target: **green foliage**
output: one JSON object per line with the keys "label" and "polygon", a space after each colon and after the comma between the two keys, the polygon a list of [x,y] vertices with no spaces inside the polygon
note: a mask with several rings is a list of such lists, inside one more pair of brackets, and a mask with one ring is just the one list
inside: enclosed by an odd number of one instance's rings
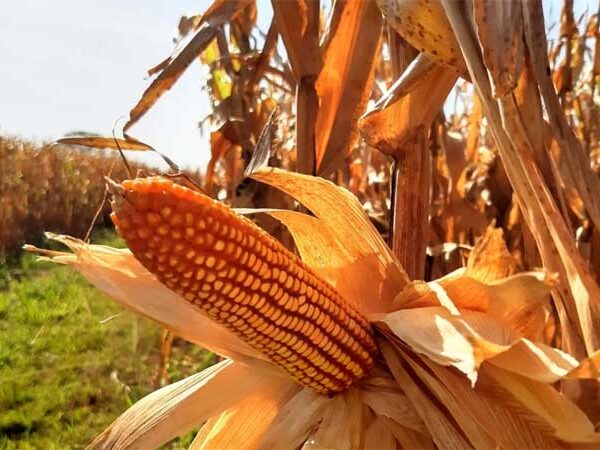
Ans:
{"label": "green foliage", "polygon": [[[0,449],[55,448],[82,448],[129,406],[156,388],[154,379],[158,368],[160,327],[133,315],[107,299],[70,268],[34,261],[31,255],[25,255],[10,268],[12,280],[0,294],[0,333],[2,340],[0,347]],[[169,371],[173,382],[214,362],[214,356],[191,344],[176,339]],[[112,234],[105,234],[102,242],[119,246],[123,243]],[[189,443],[192,436],[187,436],[182,439]],[[184,443],[175,443],[176,449]]]}

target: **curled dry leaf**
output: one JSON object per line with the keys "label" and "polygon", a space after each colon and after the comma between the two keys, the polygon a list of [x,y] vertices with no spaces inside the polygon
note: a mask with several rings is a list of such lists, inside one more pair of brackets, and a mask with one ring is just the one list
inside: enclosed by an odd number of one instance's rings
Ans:
{"label": "curled dry leaf", "polygon": [[[390,310],[394,297],[409,280],[374,227],[365,215],[361,205],[350,192],[322,179],[275,169],[269,169],[253,174],[252,178],[275,187],[292,196],[315,214],[329,229],[329,233],[335,233],[339,241],[344,243],[345,251],[352,256],[353,264],[362,269],[365,282],[368,281],[372,294],[364,303],[373,309]],[[342,275],[344,268],[340,268]]]}
{"label": "curled dry leaf", "polygon": [[[246,398],[264,390],[265,384],[271,382],[271,378],[262,376],[259,372],[229,360],[224,361],[204,371],[156,391],[142,399],[114,422],[89,445],[93,449],[156,448],[168,442],[175,437],[188,432],[210,417],[217,415]],[[275,379],[274,389],[279,389],[279,381]]]}
{"label": "curled dry leaf", "polygon": [[215,37],[219,26],[224,24],[231,20],[249,4],[252,0],[215,0],[209,9],[203,16],[196,32],[187,44],[174,55],[170,59],[168,63],[164,62],[160,64],[161,71],[144,93],[138,102],[130,112],[130,117],[123,130],[124,134],[151,108],[162,94],[171,88],[185,70],[210,43]]}
{"label": "curled dry leaf", "polygon": [[399,152],[403,152],[403,146],[420,130],[427,129],[435,116],[440,111],[447,96],[458,77],[456,72],[433,62],[423,55],[419,55],[390,89],[373,107],[368,110],[360,120],[359,125],[362,136],[368,144],[390,156],[394,156]]}
{"label": "curled dry leaf", "polygon": [[121,139],[109,137],[95,136],[74,136],[72,137],[67,137],[59,139],[55,142],[58,144],[71,145],[78,145],[101,149],[112,149],[116,150],[120,149],[124,150],[143,151],[151,151],[154,149],[149,145],[131,138],[125,139]]}
{"label": "curled dry leaf", "polygon": [[459,46],[439,0],[377,0],[381,10],[391,27],[407,41],[413,47],[425,54],[429,59],[454,70],[462,74],[467,73]]}
{"label": "curled dry leaf", "polygon": [[521,8],[521,2],[514,0],[485,0],[473,2],[473,14],[479,41],[483,54],[484,61],[493,81],[494,95],[500,97],[509,94],[516,86],[524,60],[523,27]]}
{"label": "curled dry leaf", "polygon": [[[380,11],[374,1],[356,1],[344,2],[340,1],[334,3],[334,9],[343,9],[340,20],[336,23],[335,32],[330,34],[323,60],[323,65],[316,82],[316,88],[320,101],[320,106],[316,120],[315,131],[317,173],[323,175],[333,172],[356,145],[359,135],[356,125],[360,116],[364,113],[371,91],[381,40],[382,21]],[[334,10],[333,17],[337,16]]]}

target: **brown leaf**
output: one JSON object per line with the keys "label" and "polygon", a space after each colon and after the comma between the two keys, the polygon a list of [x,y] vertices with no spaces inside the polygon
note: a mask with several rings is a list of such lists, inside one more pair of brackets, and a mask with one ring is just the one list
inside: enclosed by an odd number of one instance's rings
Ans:
{"label": "brown leaf", "polygon": [[291,397],[299,390],[299,386],[284,377],[272,377],[268,388],[256,391],[220,415],[212,418],[204,425],[187,450],[218,449],[233,449],[246,450],[254,449],[267,431],[277,414]]}
{"label": "brown leaf", "polygon": [[320,102],[315,129],[317,174],[326,174],[336,169],[341,162],[346,158],[356,143],[359,136],[356,125],[359,118],[363,113],[370,95],[381,38],[382,21],[380,12],[374,0],[361,1],[335,2],[334,9],[344,9],[334,34],[330,38],[324,57],[323,66],[315,83]]}
{"label": "brown leaf", "polygon": [[389,90],[359,121],[360,132],[368,144],[375,147],[389,156],[394,156],[397,152],[401,152],[406,142],[414,137],[417,131],[428,127],[435,115],[439,113],[447,96],[458,77],[455,71],[432,62],[423,55],[419,55],[415,60]]}
{"label": "brown leaf", "polygon": [[523,33],[523,27],[521,9],[521,3],[516,0],[485,0],[473,2],[473,13],[479,40],[483,53],[484,61],[493,81],[494,95],[500,97],[509,94],[516,86],[523,63],[524,58]]}
{"label": "brown leaf", "polygon": [[162,94],[171,88],[191,63],[210,43],[215,36],[219,26],[224,24],[231,20],[249,4],[251,0],[215,0],[209,9],[202,17],[202,22],[191,40],[176,55],[172,56],[168,64],[161,63],[159,66],[164,68],[143,94],[141,98],[130,112],[130,117],[123,130],[124,133],[136,123],[155,103]]}
{"label": "brown leaf", "polygon": [[430,435],[439,448],[453,448],[468,449],[473,448],[456,423],[444,407],[433,399],[429,391],[414,373],[409,372],[402,361],[401,356],[391,344],[381,339],[379,346],[386,361],[394,377],[401,386],[427,427]]}
{"label": "brown leaf", "polygon": [[267,388],[273,378],[266,373],[252,369],[242,364],[234,363],[230,360],[225,360],[203,371],[152,393],[142,399],[131,407],[96,438],[89,448],[96,449],[156,448],[168,442],[177,436],[188,432],[209,418],[231,407],[248,396]]}
{"label": "brown leaf", "polygon": [[144,151],[154,150],[152,147],[142,142],[130,138],[128,139],[119,139],[110,137],[94,136],[83,136],[81,137],[68,137],[59,139],[55,142],[58,144],[71,145],[78,145],[101,149],[111,149],[118,150],[119,148],[123,150]]}
{"label": "brown leaf", "polygon": [[322,63],[321,58],[321,53],[318,42],[318,28],[319,24],[312,21],[313,15],[309,9],[315,7],[314,0],[272,0],[274,15],[277,24],[277,28],[285,46],[291,68],[297,81],[308,75],[316,76],[319,72]]}
{"label": "brown leaf", "polygon": [[466,274],[475,279],[487,283],[500,280],[514,274],[516,270],[516,263],[507,248],[503,236],[503,230],[489,225],[484,235],[476,243],[468,258]]}
{"label": "brown leaf", "polygon": [[439,0],[416,1],[408,0],[377,0],[383,14],[392,28],[404,38],[413,47],[422,52],[431,60],[462,73],[467,73],[459,46]]}

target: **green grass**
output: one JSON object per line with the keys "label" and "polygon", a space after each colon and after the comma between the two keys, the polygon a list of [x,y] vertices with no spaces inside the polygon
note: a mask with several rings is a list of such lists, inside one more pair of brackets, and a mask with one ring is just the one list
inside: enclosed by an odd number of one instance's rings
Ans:
{"label": "green grass", "polygon": [[[0,449],[55,448],[83,448],[125,409],[155,388],[154,381],[158,365],[160,327],[121,308],[102,295],[72,269],[47,263],[34,262],[32,255],[24,255],[3,268],[4,289],[0,291],[0,442]],[[173,382],[214,362],[214,356],[190,344],[177,339],[169,371]],[[102,243],[121,244],[112,234],[101,236]],[[190,435],[183,439],[189,443]],[[180,441],[173,446],[180,447]]]}

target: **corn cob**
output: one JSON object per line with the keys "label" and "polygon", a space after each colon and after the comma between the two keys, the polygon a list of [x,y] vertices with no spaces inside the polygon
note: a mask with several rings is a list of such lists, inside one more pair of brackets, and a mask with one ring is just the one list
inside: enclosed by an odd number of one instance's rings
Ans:
{"label": "corn cob", "polygon": [[237,215],[226,206],[204,195],[160,177],[152,177],[125,181],[120,185],[113,184],[110,188],[114,195],[112,219],[136,258],[163,283],[212,319],[229,329],[255,349],[265,354],[299,383],[323,394],[341,392],[365,375],[373,365],[376,348],[369,322],[295,255],[248,219]]}

